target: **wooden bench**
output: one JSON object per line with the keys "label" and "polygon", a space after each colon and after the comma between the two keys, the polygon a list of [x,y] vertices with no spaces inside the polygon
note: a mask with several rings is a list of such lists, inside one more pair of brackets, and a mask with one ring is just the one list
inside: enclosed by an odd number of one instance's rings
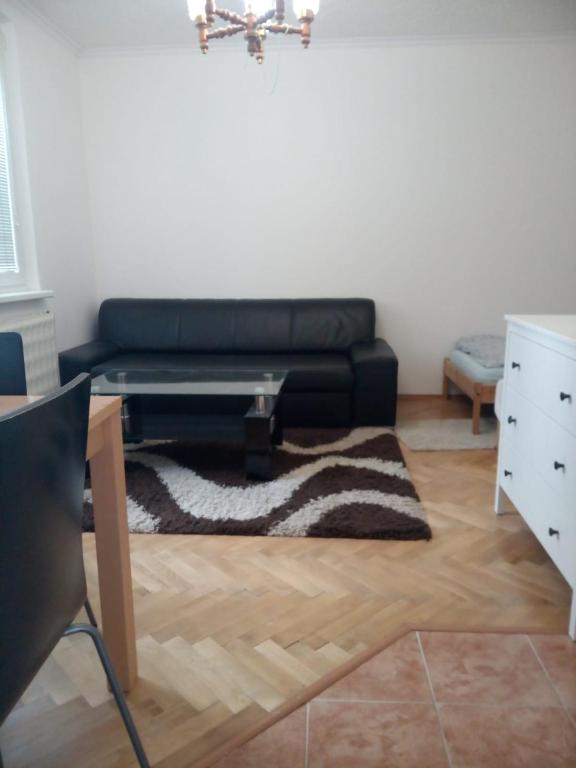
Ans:
{"label": "wooden bench", "polygon": [[450,396],[449,389],[449,384],[452,383],[472,399],[473,404],[472,427],[473,434],[480,434],[480,426],[481,408],[483,404],[495,404],[496,384],[485,384],[474,380],[454,364],[450,358],[445,358],[443,369],[443,397],[448,400]]}

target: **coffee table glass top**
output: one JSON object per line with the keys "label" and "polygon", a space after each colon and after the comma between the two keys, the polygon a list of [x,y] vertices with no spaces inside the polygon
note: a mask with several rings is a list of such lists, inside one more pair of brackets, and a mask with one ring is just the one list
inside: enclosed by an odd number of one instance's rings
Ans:
{"label": "coffee table glass top", "polygon": [[153,369],[142,369],[122,370],[118,369],[109,371],[94,378],[92,382],[92,395],[203,395],[228,396],[243,395],[252,396],[259,394],[270,396],[278,396],[287,375],[285,370],[262,371],[230,369],[175,369],[171,370]]}

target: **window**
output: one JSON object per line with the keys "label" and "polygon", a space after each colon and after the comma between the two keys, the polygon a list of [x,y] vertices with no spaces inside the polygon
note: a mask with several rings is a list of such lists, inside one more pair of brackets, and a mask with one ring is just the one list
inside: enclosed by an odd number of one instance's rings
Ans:
{"label": "window", "polygon": [[20,274],[17,251],[15,229],[11,169],[9,153],[9,141],[7,125],[5,90],[3,71],[3,66],[0,72],[0,286],[20,282]]}
{"label": "window", "polygon": [[28,170],[20,79],[21,68],[19,63],[16,32],[13,23],[4,19],[0,12],[0,295],[35,292],[39,290],[32,203],[28,175]]}

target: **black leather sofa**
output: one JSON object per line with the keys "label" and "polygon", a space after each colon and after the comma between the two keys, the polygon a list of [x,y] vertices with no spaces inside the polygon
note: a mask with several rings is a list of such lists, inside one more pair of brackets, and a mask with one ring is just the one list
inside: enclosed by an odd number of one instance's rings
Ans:
{"label": "black leather sofa", "polygon": [[[375,338],[375,305],[370,299],[239,300],[108,299],[100,306],[98,339],[60,354],[61,383],[67,382],[83,371],[94,375],[114,369],[159,368],[202,368],[285,369],[289,371],[282,400],[283,421],[286,426],[329,426],[394,425],[396,416],[397,376],[398,362],[392,349],[384,340]],[[170,419],[187,408],[186,398],[158,398],[142,398],[142,409],[165,413]]]}

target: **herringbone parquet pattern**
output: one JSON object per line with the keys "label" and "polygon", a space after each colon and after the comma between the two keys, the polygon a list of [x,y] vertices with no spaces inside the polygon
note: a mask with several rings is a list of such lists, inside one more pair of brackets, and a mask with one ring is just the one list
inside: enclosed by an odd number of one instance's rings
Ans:
{"label": "herringbone parquet pattern", "polygon": [[[514,628],[566,631],[570,590],[517,514],[496,519],[492,510],[495,452],[407,453],[408,465],[427,510],[434,535],[432,542],[401,542],[223,537],[132,536],[131,544],[139,642],[140,681],[129,699],[152,762],[160,768],[187,768],[206,756],[227,739],[250,728],[289,699],[373,644],[382,643],[404,626]],[[89,641],[77,637],[62,641],[0,733],[6,768],[127,767],[136,764]],[[458,402],[403,401],[403,412],[415,417],[458,414],[466,406]],[[85,548],[89,582],[97,610],[94,539],[86,535]]]}

